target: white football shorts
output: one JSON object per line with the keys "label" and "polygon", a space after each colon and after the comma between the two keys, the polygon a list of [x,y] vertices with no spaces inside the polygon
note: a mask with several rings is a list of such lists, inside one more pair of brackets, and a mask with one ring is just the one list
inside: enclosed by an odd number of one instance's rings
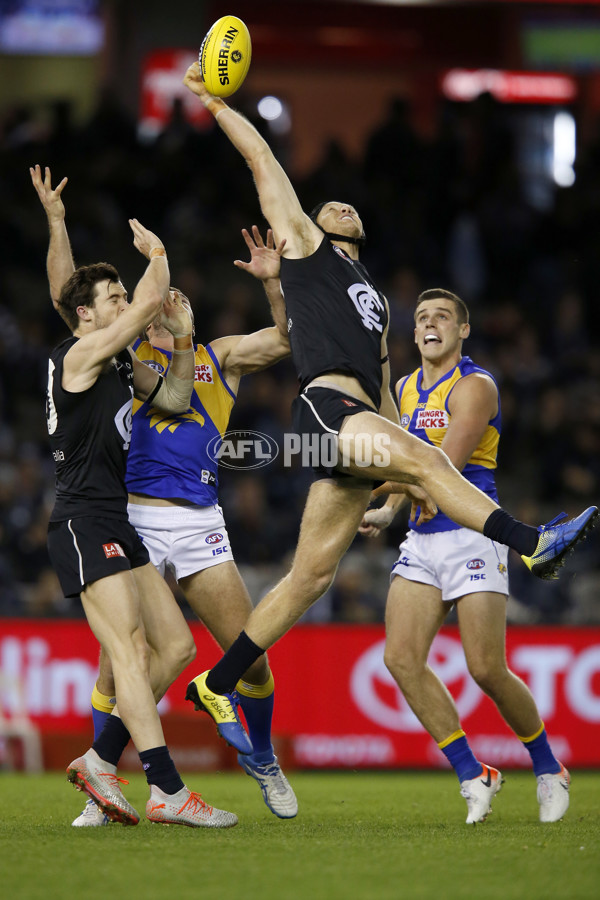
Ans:
{"label": "white football shorts", "polygon": [[195,506],[150,506],[128,503],[129,520],[139,535],[148,551],[152,562],[163,577],[168,566],[177,580],[226,561],[234,561],[221,508],[217,505],[205,507]]}
{"label": "white football shorts", "polygon": [[508,595],[508,573],[507,569],[508,549],[505,545],[499,544],[470,529],[462,529],[432,533],[420,533],[410,530],[405,541],[399,546],[400,556],[392,568],[391,579],[397,576],[413,581],[431,585],[441,590],[443,601],[452,602],[467,594],[482,592],[494,592]]}

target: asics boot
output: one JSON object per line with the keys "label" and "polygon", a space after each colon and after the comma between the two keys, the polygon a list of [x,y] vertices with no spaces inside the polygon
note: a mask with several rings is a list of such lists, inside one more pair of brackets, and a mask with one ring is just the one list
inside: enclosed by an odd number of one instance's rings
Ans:
{"label": "asics boot", "polygon": [[120,785],[129,783],[116,775],[116,767],[102,760],[91,747],[83,756],[74,760],[67,768],[67,778],[77,789],[86,793],[110,820],[120,822],[125,825],[136,825],[139,821],[139,815],[122,794]]}
{"label": "asics boot", "polygon": [[153,823],[184,825],[191,827],[226,828],[235,826],[238,822],[237,815],[218,809],[207,804],[198,793],[192,792],[185,787],[173,795],[165,794],[157,785],[151,785],[151,794],[146,807],[146,816]]}
{"label": "asics boot", "polygon": [[292,818],[296,816],[298,811],[298,803],[293,790],[281,769],[276,756],[269,762],[258,762],[250,755],[244,755],[238,754],[238,762],[248,775],[254,778],[260,786],[265,804],[275,815],[281,818]]}
{"label": "asics boot", "polygon": [[543,774],[537,777],[537,798],[539,805],[539,817],[541,822],[555,822],[562,818],[569,806],[570,775],[565,766],[561,762],[561,769],[559,773],[549,774]]}
{"label": "asics boot", "polygon": [[219,735],[242,754],[250,754],[254,751],[251,742],[242,724],[237,711],[239,701],[236,693],[216,694],[208,690],[205,682],[210,671],[206,671],[191,681],[186,690],[185,699],[193,702],[195,710],[203,710],[211,716],[216,724]]}
{"label": "asics boot", "polygon": [[497,769],[482,764],[482,773],[475,778],[461,782],[460,794],[466,799],[468,809],[467,824],[473,824],[484,821],[491,811],[491,802],[502,786],[503,781],[501,773]]}
{"label": "asics boot", "polygon": [[533,574],[542,579],[558,579],[558,569],[564,565],[565,559],[575,546],[595,524],[600,510],[593,505],[571,521],[567,519],[567,514],[563,512],[548,523],[538,527],[539,538],[535,551],[531,557],[521,556],[523,561]]}
{"label": "asics boot", "polygon": [[72,826],[77,827],[95,827],[108,825],[110,821],[108,815],[101,810],[92,799],[88,799],[82,813],[72,822]]}

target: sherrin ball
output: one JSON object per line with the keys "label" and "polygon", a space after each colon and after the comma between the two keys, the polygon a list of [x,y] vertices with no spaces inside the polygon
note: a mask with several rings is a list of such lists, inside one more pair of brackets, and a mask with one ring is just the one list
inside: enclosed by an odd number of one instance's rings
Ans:
{"label": "sherrin ball", "polygon": [[203,80],[209,92],[218,97],[228,97],[240,88],[244,81],[248,71],[251,59],[251,38],[247,27],[241,19],[228,14],[216,21],[208,31],[200,47],[199,62]]}

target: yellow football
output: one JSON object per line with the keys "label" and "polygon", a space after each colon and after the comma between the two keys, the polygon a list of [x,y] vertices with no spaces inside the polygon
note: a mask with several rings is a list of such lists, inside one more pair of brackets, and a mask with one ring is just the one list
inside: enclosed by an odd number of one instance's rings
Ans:
{"label": "yellow football", "polygon": [[208,31],[201,45],[199,56],[199,62],[203,79],[209,92],[218,97],[228,97],[240,88],[244,81],[248,71],[251,59],[251,38],[247,27],[241,19],[228,14],[216,21]]}

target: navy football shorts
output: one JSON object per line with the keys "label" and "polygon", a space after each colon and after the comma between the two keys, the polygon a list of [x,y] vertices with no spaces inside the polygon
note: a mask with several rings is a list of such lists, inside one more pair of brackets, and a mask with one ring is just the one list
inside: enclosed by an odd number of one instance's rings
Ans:
{"label": "navy football shorts", "polygon": [[[375,413],[376,411],[372,406],[340,391],[315,385],[306,389],[292,402],[292,420],[294,431],[305,439],[308,435],[312,440],[312,446],[315,452],[310,454],[312,468],[317,479],[329,478],[344,479],[350,478],[364,486],[373,484],[372,479],[363,479],[338,469],[337,456],[337,437],[345,419],[349,416],[365,411]],[[322,452],[316,452],[319,446]]]}
{"label": "navy football shorts", "polygon": [[127,520],[90,516],[49,523],[48,532],[48,549],[52,565],[58,577],[65,596],[69,598],[79,596],[85,585],[118,572],[140,567],[150,562],[149,554],[134,528]]}

